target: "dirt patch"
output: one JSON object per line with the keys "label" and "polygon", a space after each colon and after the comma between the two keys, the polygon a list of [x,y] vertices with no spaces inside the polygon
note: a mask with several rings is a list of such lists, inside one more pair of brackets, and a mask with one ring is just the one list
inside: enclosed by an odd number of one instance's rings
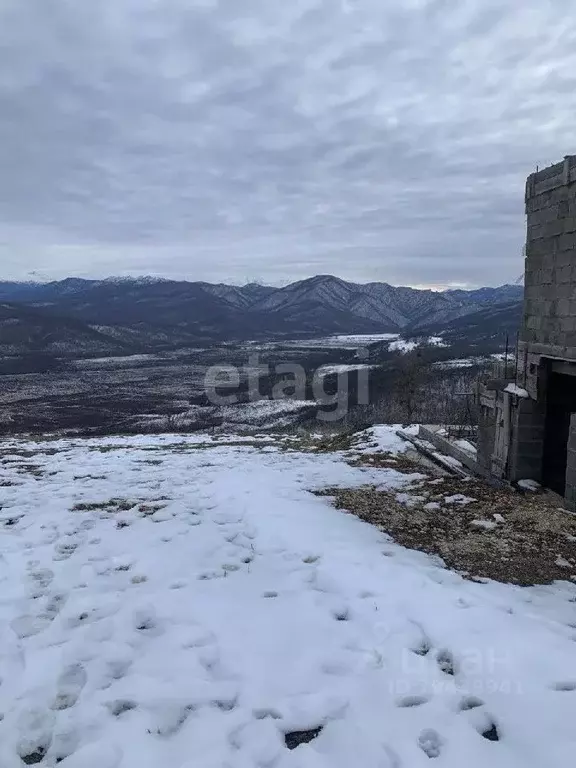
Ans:
{"label": "dirt patch", "polygon": [[138,502],[125,499],[111,499],[101,502],[81,502],[76,504],[72,507],[72,511],[79,512],[103,510],[109,512],[127,511],[136,506]]}
{"label": "dirt patch", "polygon": [[379,468],[387,468],[394,469],[400,472],[409,474],[413,473],[426,474],[432,477],[437,477],[441,475],[441,472],[431,470],[426,466],[412,458],[401,453],[381,452],[376,453],[366,453],[360,454],[353,459],[349,461],[351,466],[365,466]]}
{"label": "dirt patch", "polygon": [[143,503],[138,506],[138,512],[145,516],[151,516],[158,512],[166,507],[166,504]]}
{"label": "dirt patch", "polygon": [[[441,556],[448,566],[470,578],[486,578],[523,585],[529,585],[569,579],[576,580],[576,518],[552,504],[542,495],[524,495],[512,490],[495,489],[479,480],[428,476],[399,491],[385,491],[370,487],[355,489],[326,489],[319,494],[334,497],[336,507],[347,510],[391,535],[400,545]],[[380,465],[411,473],[421,471],[421,467],[401,457],[393,457],[399,459],[401,465],[395,466],[383,458]]]}

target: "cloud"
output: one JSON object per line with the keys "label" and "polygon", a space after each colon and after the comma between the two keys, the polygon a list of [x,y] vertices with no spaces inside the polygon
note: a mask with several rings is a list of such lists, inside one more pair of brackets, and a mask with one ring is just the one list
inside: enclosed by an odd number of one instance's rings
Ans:
{"label": "cloud", "polygon": [[256,0],[105,0],[90,4],[67,0],[3,0],[0,13],[0,276],[23,277],[34,271],[52,279],[69,274],[153,273],[191,279],[284,281],[322,272],[357,279],[409,284],[493,284],[515,279],[522,271],[523,193],[526,174],[574,150],[576,22],[561,0],[460,0],[291,0],[290,4]]}

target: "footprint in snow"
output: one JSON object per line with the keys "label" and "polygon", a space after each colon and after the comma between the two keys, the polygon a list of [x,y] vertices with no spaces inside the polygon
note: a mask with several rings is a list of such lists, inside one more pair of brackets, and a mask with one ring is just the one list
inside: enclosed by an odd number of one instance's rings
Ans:
{"label": "footprint in snow", "polygon": [[75,705],[87,681],[87,675],[85,669],[81,664],[77,663],[69,666],[63,671],[58,680],[57,685],[57,694],[55,700],[52,705],[52,709],[57,710],[62,710],[67,709]]}
{"label": "footprint in snow", "polygon": [[478,731],[482,737],[487,740],[496,742],[500,740],[500,735],[499,731],[495,722],[488,718],[486,724]]}
{"label": "footprint in snow", "polygon": [[216,644],[216,637],[210,630],[206,630],[199,626],[198,628],[189,630],[188,634],[189,635],[182,640],[182,649],[203,648]]}
{"label": "footprint in snow", "polygon": [[50,757],[55,764],[59,764],[74,753],[78,748],[80,741],[80,735],[77,728],[65,724],[63,730],[55,730],[50,750]]}
{"label": "footprint in snow", "polygon": [[103,681],[100,687],[103,691],[108,688],[116,681],[125,677],[132,664],[132,660],[125,658],[109,659],[106,664]]}
{"label": "footprint in snow", "polygon": [[466,696],[459,702],[458,709],[461,711],[469,711],[483,706],[484,702],[477,697],[473,696]]}
{"label": "footprint in snow", "polygon": [[443,742],[442,737],[433,729],[424,729],[421,733],[418,740],[418,745],[423,752],[430,758],[436,758],[440,756]]}
{"label": "footprint in snow", "polygon": [[454,676],[456,672],[456,667],[454,659],[452,653],[446,649],[444,649],[439,651],[436,657],[437,663],[440,670],[447,675]]}
{"label": "footprint in snow", "polygon": [[211,571],[205,571],[198,574],[197,579],[203,581],[221,578],[223,578],[225,573],[226,572],[213,570]]}
{"label": "footprint in snow", "polygon": [[112,716],[119,717],[124,714],[130,711],[137,709],[138,704],[134,701],[129,699],[118,699],[107,703],[106,706]]}
{"label": "footprint in snow", "polygon": [[429,702],[430,698],[426,696],[422,695],[409,695],[401,698],[397,700],[396,705],[401,708],[412,708],[421,706]]}
{"label": "footprint in snow", "polygon": [[427,656],[431,650],[432,646],[431,642],[427,638],[423,638],[418,644],[411,648],[411,651],[415,654],[422,657]]}
{"label": "footprint in snow", "polygon": [[183,705],[179,703],[172,704],[170,703],[165,703],[161,710],[153,714],[153,721],[147,730],[150,734],[161,737],[170,737],[179,732],[195,709],[194,704]]}
{"label": "footprint in snow", "polygon": [[16,747],[16,751],[24,764],[32,765],[42,762],[51,744],[53,736],[53,728],[55,721],[54,713],[43,708],[28,708],[18,717],[17,731],[21,735]]}
{"label": "footprint in snow", "polygon": [[36,569],[31,571],[29,575],[35,587],[43,590],[48,588],[52,582],[54,578],[54,572],[46,567],[42,569]]}
{"label": "footprint in snow", "polygon": [[289,750],[293,750],[302,744],[308,744],[319,736],[323,729],[323,726],[319,726],[308,730],[296,731],[285,733],[284,738],[286,746]]}
{"label": "footprint in snow", "polygon": [[27,615],[24,615],[13,619],[10,625],[14,633],[21,639],[31,637],[40,633],[50,625],[51,621],[47,617],[43,617]]}
{"label": "footprint in snow", "polygon": [[157,636],[163,633],[162,627],[160,625],[154,609],[150,606],[136,610],[133,615],[133,624],[135,629],[140,633],[153,636]]}
{"label": "footprint in snow", "polygon": [[60,612],[66,601],[67,597],[65,594],[54,594],[48,601],[44,609],[40,614],[40,618],[45,619],[52,622]]}
{"label": "footprint in snow", "polygon": [[552,690],[563,692],[567,692],[576,691],[576,681],[563,681],[552,684]]}
{"label": "footprint in snow", "polygon": [[122,751],[119,747],[101,739],[90,743],[82,747],[72,754],[68,756],[63,764],[68,768],[119,768],[123,755]]}
{"label": "footprint in snow", "polygon": [[62,541],[54,547],[54,554],[51,559],[56,561],[60,560],[66,560],[73,555],[76,550],[78,546],[78,543],[74,541]]}

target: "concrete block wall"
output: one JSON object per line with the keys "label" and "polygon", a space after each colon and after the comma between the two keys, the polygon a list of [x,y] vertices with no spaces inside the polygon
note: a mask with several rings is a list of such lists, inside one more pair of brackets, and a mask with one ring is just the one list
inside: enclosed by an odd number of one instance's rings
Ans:
{"label": "concrete block wall", "polygon": [[543,354],[576,360],[576,156],[567,156],[564,161],[528,177],[526,189],[527,237],[526,250],[524,320],[520,338],[527,346],[530,354]]}
{"label": "concrete block wall", "polygon": [[486,475],[490,475],[492,470],[492,455],[494,450],[496,433],[496,413],[495,408],[496,394],[494,391],[490,392],[485,391],[485,387],[479,384],[479,418],[477,442],[477,454],[478,468],[479,472]]}
{"label": "concrete block wall", "polygon": [[571,418],[568,448],[566,479],[565,500],[566,504],[571,510],[576,511],[576,414],[572,414]]}
{"label": "concrete block wall", "polygon": [[544,399],[534,400],[530,398],[518,398],[512,417],[512,436],[510,456],[509,479],[515,481],[522,479],[533,479],[538,481],[542,480],[542,471],[546,410]]}

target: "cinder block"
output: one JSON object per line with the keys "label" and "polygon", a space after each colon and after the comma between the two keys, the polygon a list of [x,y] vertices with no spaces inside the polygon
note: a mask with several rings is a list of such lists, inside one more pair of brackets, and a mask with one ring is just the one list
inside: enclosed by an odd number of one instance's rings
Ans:
{"label": "cinder block", "polygon": [[564,251],[570,251],[576,249],[576,233],[574,232],[560,234],[558,237],[553,239],[557,241],[557,245],[556,250],[563,252]]}
{"label": "cinder block", "polygon": [[564,346],[564,352],[563,357],[570,360],[576,359],[576,332],[575,330],[565,333]]}
{"label": "cinder block", "polygon": [[526,244],[526,252],[528,258],[544,256],[548,256],[553,250],[548,240],[528,240]]}
{"label": "cinder block", "polygon": [[573,511],[576,509],[576,488],[571,486],[567,486],[565,490],[565,494],[564,498],[566,506]]}
{"label": "cinder block", "polygon": [[543,301],[542,310],[546,312],[550,312],[550,306],[552,301],[558,298],[557,294],[558,286],[557,282],[551,282],[548,284],[544,284],[540,286],[539,292],[539,296]]}
{"label": "cinder block", "polygon": [[570,283],[565,283],[563,284],[558,284],[556,287],[556,294],[559,299],[573,299],[576,295],[576,287]]}
{"label": "cinder block", "polygon": [[[556,301],[555,308],[556,314],[563,317],[568,317],[570,314],[570,307],[571,303],[569,299],[559,299]],[[564,330],[571,330],[571,328],[567,328]]]}
{"label": "cinder block", "polygon": [[551,238],[564,234],[565,231],[563,221],[559,220],[555,220],[546,224],[541,224],[538,228],[541,234],[538,237]]}
{"label": "cinder block", "polygon": [[573,442],[571,438],[569,438],[568,445],[567,468],[567,472],[570,472],[572,477],[574,481],[572,484],[576,486],[576,443]]}

